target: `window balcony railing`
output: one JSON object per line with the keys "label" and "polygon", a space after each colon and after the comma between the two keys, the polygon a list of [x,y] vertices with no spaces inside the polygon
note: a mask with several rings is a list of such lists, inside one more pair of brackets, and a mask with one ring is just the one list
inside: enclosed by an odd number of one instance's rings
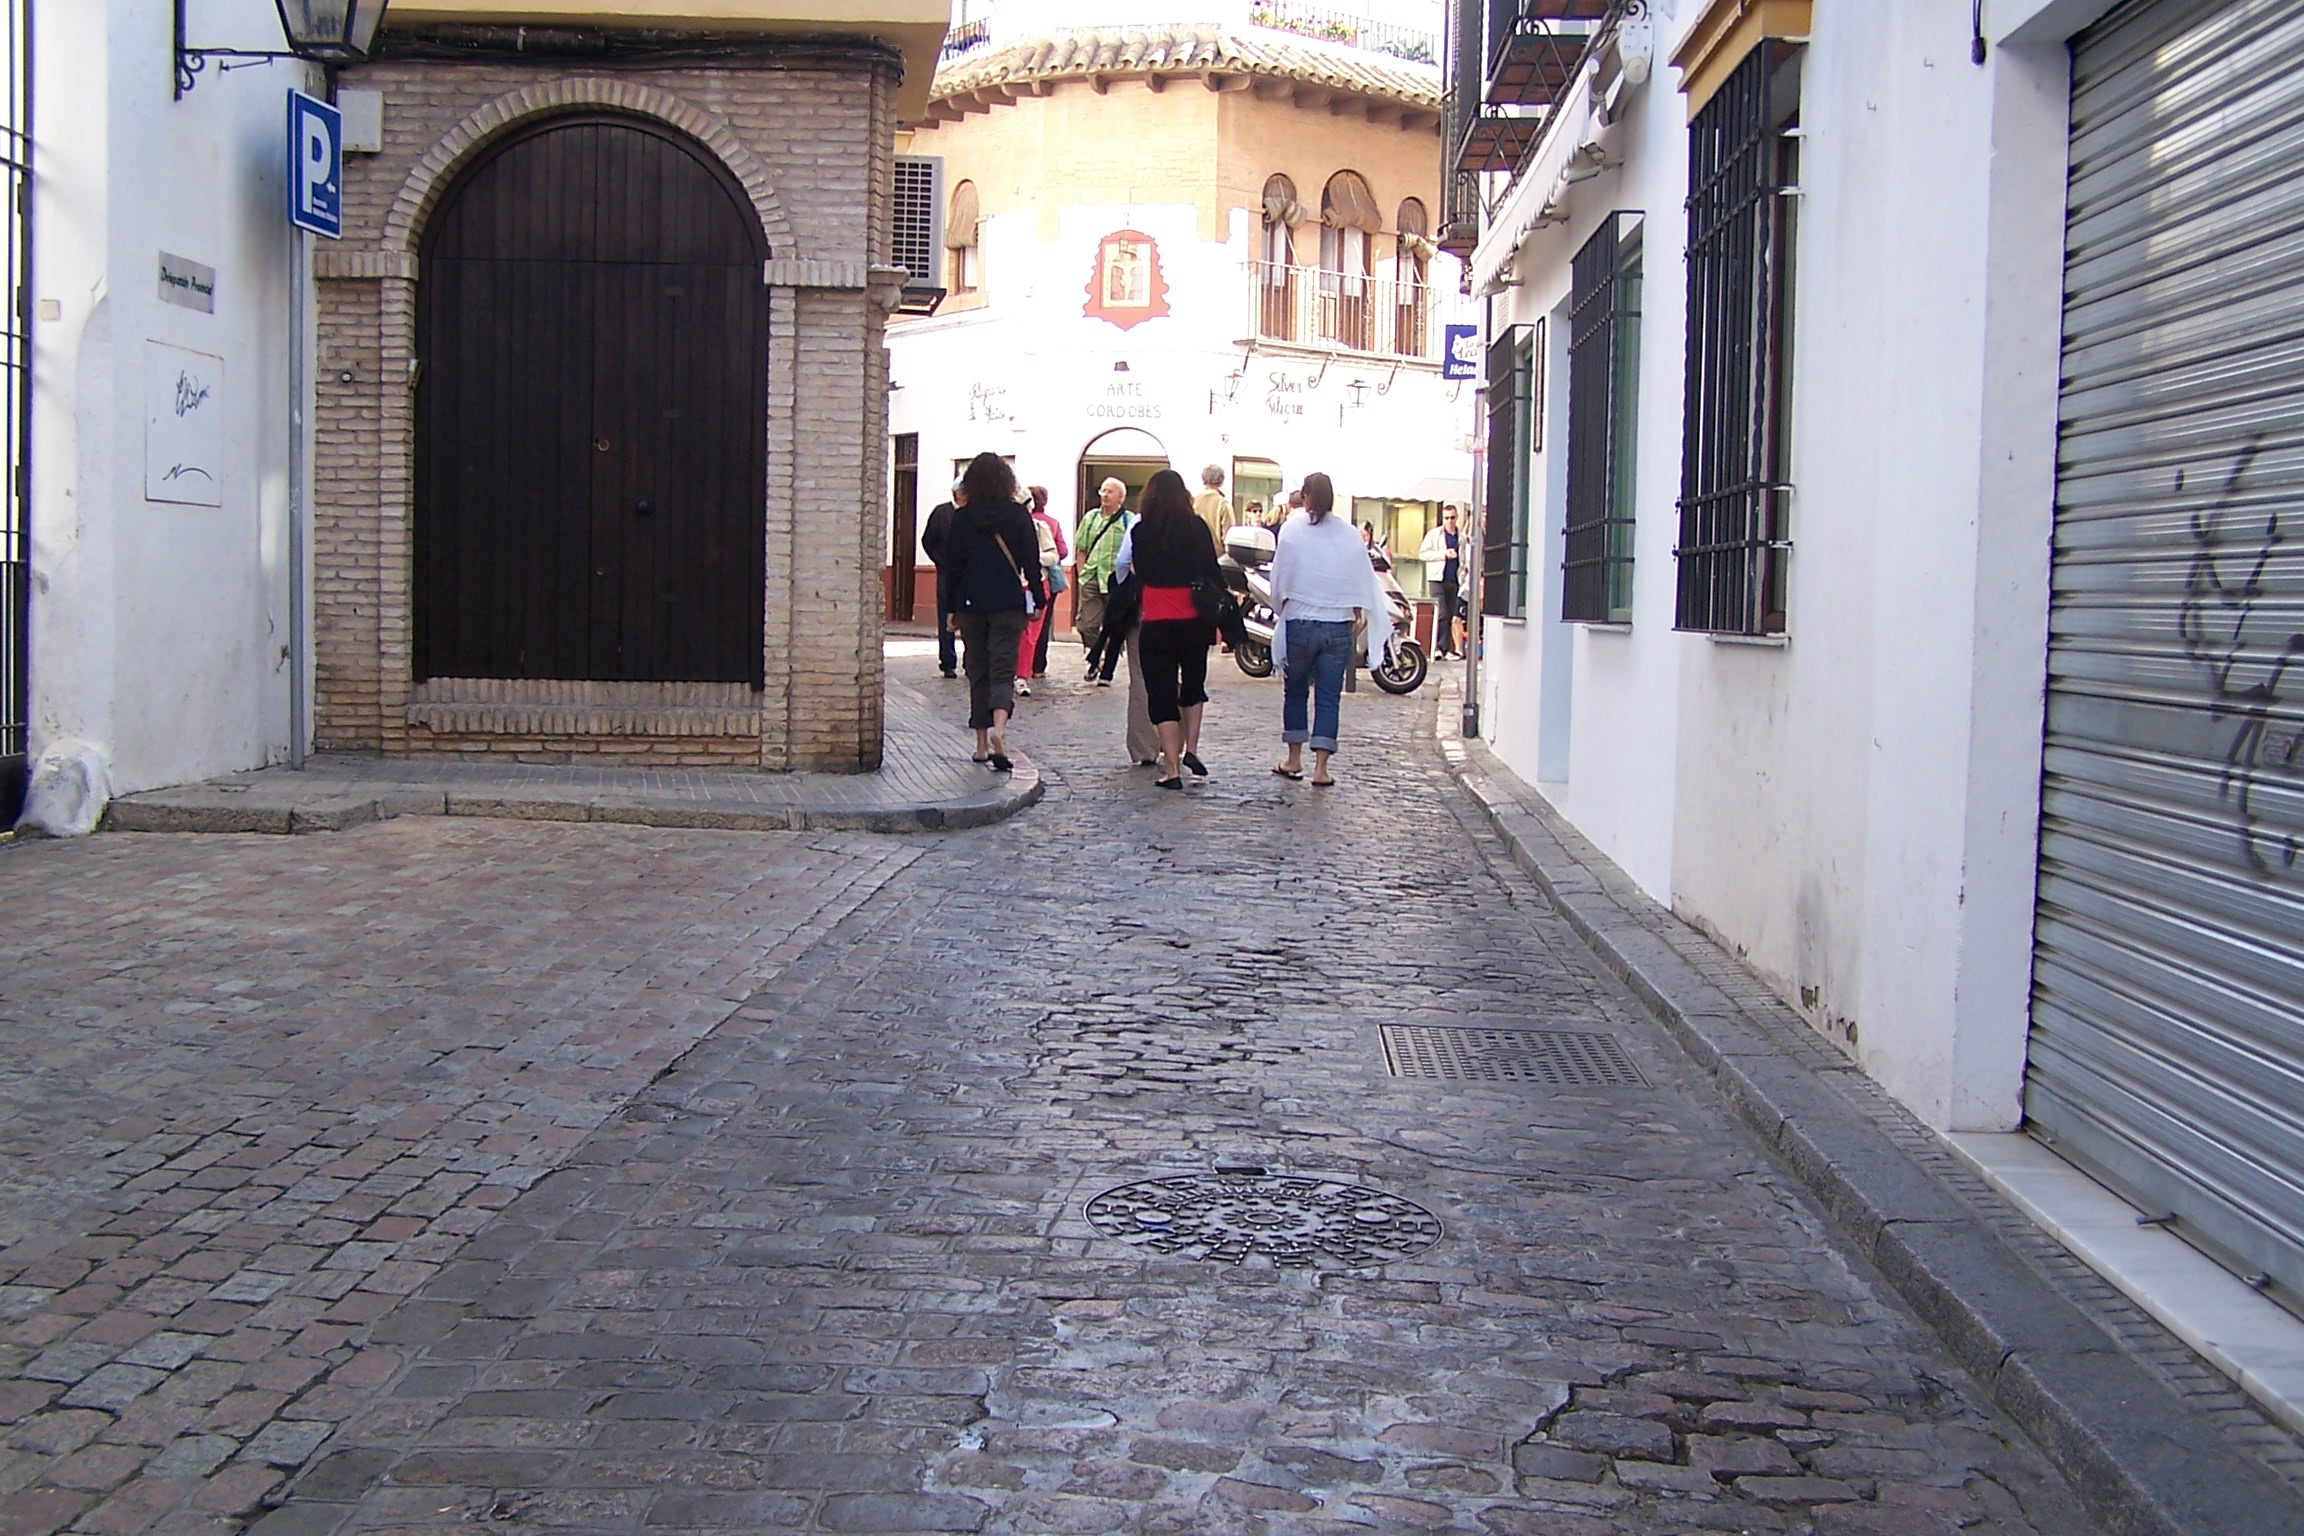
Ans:
{"label": "window balcony railing", "polygon": [[1250,335],[1266,341],[1379,356],[1421,359],[1433,358],[1432,290],[1428,280],[1407,282],[1330,271],[1319,268],[1256,261],[1249,265]]}

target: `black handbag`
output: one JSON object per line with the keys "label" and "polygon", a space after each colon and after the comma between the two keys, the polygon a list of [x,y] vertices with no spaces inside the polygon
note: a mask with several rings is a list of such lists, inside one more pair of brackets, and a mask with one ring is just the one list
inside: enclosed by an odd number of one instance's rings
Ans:
{"label": "black handbag", "polygon": [[1242,614],[1234,594],[1218,580],[1202,578],[1193,582],[1190,589],[1196,611],[1205,623],[1210,624],[1223,639],[1226,645],[1236,647],[1245,642],[1247,638]]}

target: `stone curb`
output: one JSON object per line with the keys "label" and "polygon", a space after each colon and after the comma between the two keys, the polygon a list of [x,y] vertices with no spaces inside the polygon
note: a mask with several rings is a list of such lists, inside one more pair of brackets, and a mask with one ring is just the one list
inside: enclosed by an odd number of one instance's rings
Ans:
{"label": "stone curb", "polygon": [[1551,819],[1502,788],[1510,773],[1481,742],[1461,741],[1444,725],[1439,741],[1450,772],[1481,808],[1521,866],[1601,961],[1669,1030],[1760,1140],[1804,1182],[1842,1231],[2061,1472],[2090,1512],[2115,1536],[2291,1536],[2304,1529],[2304,1499],[2230,1444],[1995,1235],[1830,1080],[1857,1068],[1819,1069],[1800,1062],[1752,1016],[1631,915],[1627,901],[1555,836]]}
{"label": "stone curb", "polygon": [[249,805],[195,786],[185,791],[159,791],[110,802],[101,826],[104,831],[211,834],[244,833],[287,835],[335,831],[402,816],[455,816],[753,831],[857,831],[907,833],[965,830],[995,824],[1040,801],[1045,789],[1039,770],[1020,754],[999,795],[954,802],[877,806],[768,806],[739,802],[598,798],[429,790],[412,786],[374,791],[323,792],[293,804]]}

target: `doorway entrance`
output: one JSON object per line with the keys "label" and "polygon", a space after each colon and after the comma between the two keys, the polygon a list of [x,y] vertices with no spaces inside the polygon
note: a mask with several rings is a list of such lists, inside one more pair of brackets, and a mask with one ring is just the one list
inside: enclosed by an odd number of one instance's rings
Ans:
{"label": "doorway entrance", "polygon": [[1118,478],[1127,488],[1126,506],[1132,510],[1139,508],[1142,491],[1153,473],[1172,466],[1160,440],[1138,429],[1120,429],[1100,435],[1087,446],[1079,463],[1075,521],[1098,502],[1098,489],[1106,478]]}
{"label": "doorway entrance", "polygon": [[509,137],[458,179],[430,223],[419,259],[414,677],[763,683],[767,293],[761,278],[767,248],[749,198],[710,152],[660,123],[617,116],[557,117]]}

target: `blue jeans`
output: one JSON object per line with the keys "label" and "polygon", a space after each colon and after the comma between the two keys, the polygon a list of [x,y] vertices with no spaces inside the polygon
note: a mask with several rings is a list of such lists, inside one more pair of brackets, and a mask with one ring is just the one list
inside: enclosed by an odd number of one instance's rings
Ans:
{"label": "blue jeans", "polygon": [[[1342,683],[1354,649],[1354,627],[1351,621],[1288,620],[1287,625],[1283,741],[1289,744],[1306,743],[1315,751],[1336,751]],[[1311,694],[1311,729],[1307,730],[1307,694]]]}

